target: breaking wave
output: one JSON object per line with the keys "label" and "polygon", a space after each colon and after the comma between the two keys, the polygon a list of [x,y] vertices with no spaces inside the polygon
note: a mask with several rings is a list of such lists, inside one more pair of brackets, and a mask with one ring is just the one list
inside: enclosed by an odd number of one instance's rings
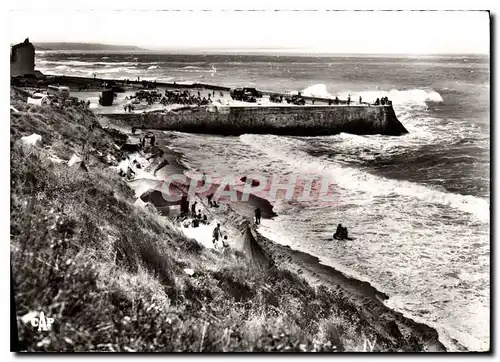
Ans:
{"label": "breaking wave", "polygon": [[324,98],[334,98],[334,96],[329,93],[325,84],[316,84],[305,88],[301,93],[305,96],[315,97]]}
{"label": "breaking wave", "polygon": [[487,222],[489,218],[489,205],[487,200],[469,195],[463,195],[440,191],[427,186],[407,181],[403,181],[385,178],[352,168],[338,165],[326,159],[311,156],[300,150],[300,141],[296,139],[273,136],[259,136],[247,134],[240,136],[241,141],[258,150],[263,150],[272,159],[278,160],[294,169],[298,169],[307,172],[311,170],[319,170],[326,175],[333,177],[337,185],[343,189],[376,197],[391,197],[395,195],[408,198],[408,197],[428,203],[448,206],[473,215],[482,222]]}

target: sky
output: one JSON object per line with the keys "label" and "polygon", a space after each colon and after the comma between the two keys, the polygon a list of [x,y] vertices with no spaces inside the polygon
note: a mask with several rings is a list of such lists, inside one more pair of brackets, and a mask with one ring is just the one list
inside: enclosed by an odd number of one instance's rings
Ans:
{"label": "sky", "polygon": [[107,10],[89,11],[55,10],[10,11],[8,29],[10,44],[21,42],[28,36],[32,42],[81,42],[123,45],[133,45],[152,50],[176,50],[189,49],[193,50],[278,52],[282,51],[302,53],[429,54],[470,53],[489,54],[489,13],[476,11],[283,11],[188,11],[113,11]]}

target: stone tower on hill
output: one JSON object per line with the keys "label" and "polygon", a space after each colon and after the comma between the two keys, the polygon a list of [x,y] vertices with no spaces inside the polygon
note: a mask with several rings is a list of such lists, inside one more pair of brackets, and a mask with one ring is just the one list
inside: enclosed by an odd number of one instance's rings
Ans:
{"label": "stone tower on hill", "polygon": [[35,75],[35,49],[32,43],[30,43],[27,37],[24,42],[12,46],[11,51],[10,64],[11,68],[10,73],[11,77],[29,75]]}

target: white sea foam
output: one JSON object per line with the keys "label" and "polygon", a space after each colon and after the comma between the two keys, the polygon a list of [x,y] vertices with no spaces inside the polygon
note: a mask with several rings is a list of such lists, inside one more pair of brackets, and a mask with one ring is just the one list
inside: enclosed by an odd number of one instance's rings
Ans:
{"label": "white sea foam", "polygon": [[[356,100],[361,96],[364,101],[370,102],[374,102],[376,98],[387,97],[392,101],[394,105],[403,104],[412,104],[425,106],[427,102],[443,102],[443,99],[439,93],[432,89],[417,89],[401,90],[394,89],[387,91],[380,91],[382,90],[372,91],[356,92],[350,93],[351,99]],[[346,98],[349,94],[348,92],[344,92],[337,95],[342,99]]]}
{"label": "white sea foam", "polygon": [[160,67],[157,65],[152,65],[150,66],[146,69],[151,70],[156,69]]}

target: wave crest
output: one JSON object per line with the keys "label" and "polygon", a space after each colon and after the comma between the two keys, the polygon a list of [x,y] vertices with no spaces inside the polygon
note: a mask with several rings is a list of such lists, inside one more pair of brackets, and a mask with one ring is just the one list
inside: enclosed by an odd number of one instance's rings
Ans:
{"label": "wave crest", "polygon": [[430,102],[439,103],[444,101],[441,95],[433,89],[427,88],[420,88],[404,90],[393,89],[388,91],[379,90],[355,92],[345,91],[332,95],[328,90],[325,84],[315,84],[302,90],[302,94],[306,96],[326,98],[332,98],[336,96],[342,99],[346,99],[350,94],[352,101],[357,101],[360,95],[364,101],[373,103],[377,98],[388,97],[394,104],[399,105],[409,104],[426,106],[426,103]]}
{"label": "wave crest", "polygon": [[[303,142],[296,139],[268,135],[260,136],[246,134],[240,136],[240,140],[255,149],[262,150],[272,159],[288,165],[294,169],[306,172],[318,171],[335,179],[337,186],[352,192],[378,197],[390,197],[394,195],[400,196],[402,201],[406,198],[416,199],[431,204],[437,204],[451,207],[473,215],[482,222],[489,222],[489,206],[488,201],[475,196],[458,194],[437,190],[429,186],[407,181],[390,179],[378,176],[353,168],[344,166],[331,162],[326,159],[311,156],[299,149]],[[423,203],[418,207],[424,207]]]}

